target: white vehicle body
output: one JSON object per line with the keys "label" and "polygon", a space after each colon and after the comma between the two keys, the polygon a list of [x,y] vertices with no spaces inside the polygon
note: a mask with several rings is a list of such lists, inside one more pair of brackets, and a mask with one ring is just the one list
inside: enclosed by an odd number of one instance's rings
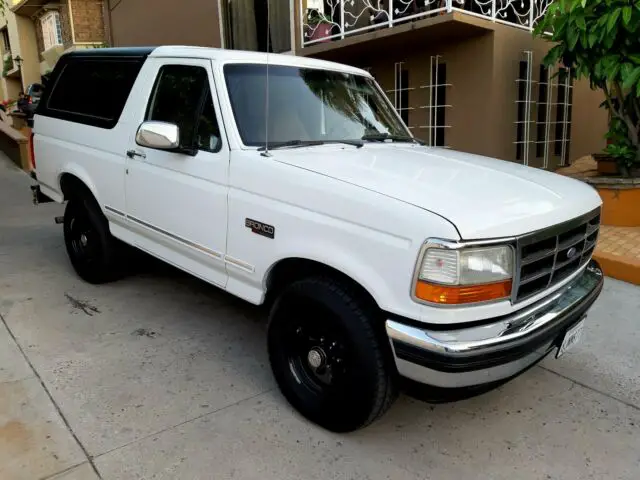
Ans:
{"label": "white vehicle body", "polygon": [[[428,239],[441,239],[458,245],[466,242],[496,244],[556,227],[599,210],[601,201],[595,190],[583,183],[554,174],[504,161],[412,143],[372,142],[360,147],[338,143],[271,150],[266,156],[258,147],[244,145],[230,101],[224,70],[225,65],[240,63],[280,65],[333,71],[371,78],[367,72],[343,65],[299,57],[188,47],[160,47],[148,52],[116,125],[108,129],[35,113],[34,151],[40,192],[58,202],[64,202],[63,177],[71,174],[88,188],[106,218],[111,235],[254,304],[263,304],[269,288],[270,276],[281,262],[299,258],[319,263],[345,275],[364,289],[388,318],[388,336],[418,347],[427,336],[448,352],[447,340],[462,346],[467,339],[446,333],[465,327],[517,315],[548,299],[558,298],[588,270],[598,270],[586,258],[572,274],[520,301],[510,298],[470,305],[443,306],[417,301],[413,293],[418,265]],[[135,141],[160,69],[170,63],[205,68],[221,137],[219,149],[190,155],[142,146]],[[463,387],[488,381],[509,377],[533,362],[533,357],[503,371],[446,374],[396,358],[398,372],[405,377],[439,387]],[[251,227],[267,229],[267,235],[257,235]],[[493,322],[494,329],[507,328],[505,323]],[[487,341],[470,333],[469,341]],[[407,318],[409,325],[395,322]]]}

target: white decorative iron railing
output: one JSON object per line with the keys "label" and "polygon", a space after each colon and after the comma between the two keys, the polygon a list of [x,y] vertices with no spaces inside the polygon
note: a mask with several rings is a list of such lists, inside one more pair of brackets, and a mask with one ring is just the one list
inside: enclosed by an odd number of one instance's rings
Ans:
{"label": "white decorative iron railing", "polygon": [[383,28],[388,28],[410,21],[450,12],[460,12],[525,29],[530,31],[542,17],[553,0],[300,0],[300,9],[302,13],[301,30],[304,46],[341,39],[347,36]]}

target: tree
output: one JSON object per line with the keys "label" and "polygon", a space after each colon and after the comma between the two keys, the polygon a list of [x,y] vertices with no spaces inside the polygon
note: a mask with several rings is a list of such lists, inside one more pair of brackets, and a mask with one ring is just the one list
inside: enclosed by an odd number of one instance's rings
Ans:
{"label": "tree", "polygon": [[606,99],[602,106],[608,110],[611,118],[607,136],[611,142],[605,150],[617,160],[622,172],[627,175],[631,166],[640,166],[640,0],[558,0],[549,6],[545,15],[536,27],[534,34],[549,39],[556,44],[545,57],[544,63],[548,66],[561,62],[564,66],[573,70],[577,78],[588,78],[592,89],[602,89]]}

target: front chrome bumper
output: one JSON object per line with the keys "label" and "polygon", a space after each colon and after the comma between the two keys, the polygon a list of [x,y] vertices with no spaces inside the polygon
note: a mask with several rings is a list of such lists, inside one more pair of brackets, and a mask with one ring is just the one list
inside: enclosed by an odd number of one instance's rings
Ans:
{"label": "front chrome bumper", "polygon": [[421,328],[416,322],[404,323],[400,320],[386,320],[386,327],[400,375],[424,384],[444,388],[462,388],[491,383],[513,377],[538,361],[559,346],[566,331],[583,318],[602,290],[604,278],[598,263],[592,260],[583,272],[568,284],[548,297],[513,314],[469,327],[452,330],[429,329]]}

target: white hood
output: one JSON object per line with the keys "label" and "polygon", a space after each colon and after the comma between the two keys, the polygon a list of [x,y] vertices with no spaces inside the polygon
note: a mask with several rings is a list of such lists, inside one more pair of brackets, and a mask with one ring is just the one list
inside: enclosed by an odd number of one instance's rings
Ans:
{"label": "white hood", "polygon": [[476,155],[437,148],[422,147],[414,144],[367,144],[361,148],[333,145],[278,150],[272,151],[275,160],[305,169],[391,197],[436,213],[450,220],[457,228],[463,239],[481,239],[523,234],[564,222],[592,210],[602,203],[595,189],[579,181],[538,169]]}

